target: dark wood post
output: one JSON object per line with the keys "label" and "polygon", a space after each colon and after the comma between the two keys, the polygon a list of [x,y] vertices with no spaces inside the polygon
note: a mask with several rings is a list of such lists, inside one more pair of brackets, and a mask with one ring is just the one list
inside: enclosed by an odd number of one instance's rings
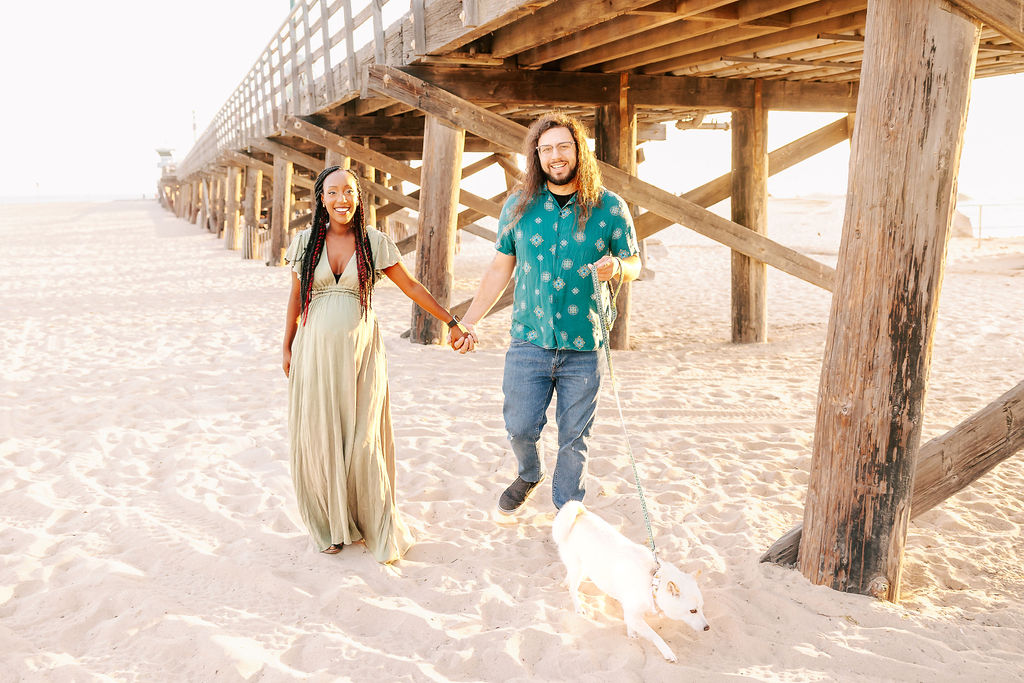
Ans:
{"label": "dark wood post", "polygon": [[[435,116],[427,115],[424,134],[416,266],[416,276],[443,306],[449,307],[452,293],[454,252],[465,130],[450,127]],[[413,304],[411,342],[423,344],[436,344],[445,342],[447,329],[442,323]]]}
{"label": "dark wood post", "polygon": [[227,196],[225,226],[225,247],[234,250],[241,248],[241,227],[240,223],[242,180],[242,169],[233,165],[228,167],[227,186]]}
{"label": "dark wood post", "polygon": [[259,221],[261,216],[263,184],[263,171],[254,167],[247,167],[246,174],[244,212],[244,229],[242,251],[242,257],[246,259],[254,259],[259,258]]}
{"label": "dark wood post", "polygon": [[897,602],[937,305],[952,214],[960,154],[980,27],[939,0],[873,0],[868,6],[865,47],[850,170],[848,198],[819,392],[814,446],[798,567],[811,582]]}
{"label": "dark wood post", "polygon": [[[767,179],[768,175],[767,112],[762,105],[760,80],[755,87],[754,107],[732,111],[732,168],[731,215],[732,221],[762,235],[767,233]],[[733,343],[765,342],[767,338],[766,307],[766,291],[767,269],[766,264],[739,252],[731,251],[731,337]]]}
{"label": "dark wood post", "polygon": [[[598,159],[619,168],[629,174],[636,176],[637,119],[635,107],[629,99],[627,74],[622,74],[620,80],[619,103],[598,107],[595,112],[595,151]],[[617,316],[609,338],[612,349],[630,349],[631,283],[623,283],[619,292],[616,306]],[[635,216],[635,206],[630,206],[631,213]]]}
{"label": "dark wood post", "polygon": [[272,266],[279,266],[284,264],[284,252],[288,246],[286,242],[289,231],[289,225],[291,214],[293,164],[281,156],[275,155],[274,159],[272,208],[269,251],[267,265]]}
{"label": "dark wood post", "polygon": [[345,169],[350,168],[350,158],[334,148],[327,147],[325,151],[325,160],[324,167],[339,166]]}

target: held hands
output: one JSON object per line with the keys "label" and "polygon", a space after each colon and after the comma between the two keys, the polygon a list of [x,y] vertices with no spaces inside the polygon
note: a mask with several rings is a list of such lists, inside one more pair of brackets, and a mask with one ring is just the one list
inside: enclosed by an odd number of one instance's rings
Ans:
{"label": "held hands", "polygon": [[473,351],[478,340],[473,325],[459,322],[450,329],[449,338],[449,344],[453,350],[463,354]]}
{"label": "held hands", "polygon": [[614,277],[621,277],[622,274],[621,263],[619,259],[610,255],[606,255],[591,265],[592,268],[596,270],[599,281],[606,281],[610,280]]}

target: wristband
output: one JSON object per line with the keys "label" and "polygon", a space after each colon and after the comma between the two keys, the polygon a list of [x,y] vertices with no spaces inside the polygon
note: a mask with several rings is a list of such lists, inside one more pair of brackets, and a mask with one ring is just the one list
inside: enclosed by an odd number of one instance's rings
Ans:
{"label": "wristband", "polygon": [[447,323],[448,330],[454,327],[459,324],[460,320],[458,317],[453,315],[452,320]]}

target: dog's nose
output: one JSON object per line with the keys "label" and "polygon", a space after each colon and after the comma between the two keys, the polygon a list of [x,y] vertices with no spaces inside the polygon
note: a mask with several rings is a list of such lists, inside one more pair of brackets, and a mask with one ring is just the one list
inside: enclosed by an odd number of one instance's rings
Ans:
{"label": "dog's nose", "polygon": [[711,629],[710,625],[705,625],[704,629],[702,630],[707,631]]}

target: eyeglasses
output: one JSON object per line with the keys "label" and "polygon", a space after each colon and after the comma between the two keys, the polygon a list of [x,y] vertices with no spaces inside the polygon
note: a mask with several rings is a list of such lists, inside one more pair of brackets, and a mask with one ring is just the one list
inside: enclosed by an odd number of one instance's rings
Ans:
{"label": "eyeglasses", "polygon": [[535,148],[540,157],[547,157],[552,155],[556,148],[560,154],[565,155],[576,150],[575,142],[562,142],[554,146],[550,145],[542,145]]}

